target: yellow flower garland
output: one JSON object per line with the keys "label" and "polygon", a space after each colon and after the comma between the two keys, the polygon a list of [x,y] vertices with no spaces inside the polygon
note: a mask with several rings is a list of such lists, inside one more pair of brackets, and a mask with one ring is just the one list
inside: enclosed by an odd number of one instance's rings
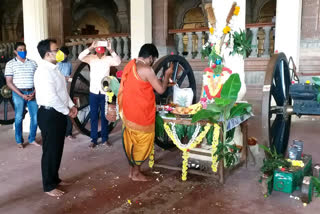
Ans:
{"label": "yellow flower garland", "polygon": [[175,138],[172,131],[167,123],[164,123],[164,128],[167,134],[173,142],[183,153],[182,176],[182,180],[185,181],[187,180],[188,159],[189,155],[189,150],[196,147],[199,143],[201,143],[203,139],[206,135],[207,133],[210,129],[211,126],[208,122],[206,125],[204,128],[204,129],[191,144],[187,147],[181,147]]}
{"label": "yellow flower garland", "polygon": [[149,167],[152,168],[153,168],[154,164],[154,144],[150,154],[149,159]]}
{"label": "yellow flower garland", "polygon": [[111,91],[112,92],[106,92],[106,94],[108,98],[108,102],[111,103],[112,101],[112,99],[114,95],[115,94]]}
{"label": "yellow flower garland", "polygon": [[218,156],[216,155],[214,155],[217,150],[217,147],[219,143],[219,136],[220,130],[220,126],[216,124],[214,124],[213,138],[212,143],[212,149],[211,153],[212,159],[212,163],[211,167],[213,172],[217,172],[218,162],[217,163]]}

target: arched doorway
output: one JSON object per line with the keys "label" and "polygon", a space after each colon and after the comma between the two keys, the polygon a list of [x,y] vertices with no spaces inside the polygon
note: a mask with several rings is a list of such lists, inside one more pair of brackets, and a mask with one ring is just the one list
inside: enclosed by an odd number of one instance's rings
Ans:
{"label": "arched doorway", "polygon": [[[205,27],[207,26],[207,22],[202,10],[202,9],[199,4],[199,6],[198,7],[192,8],[186,12],[184,16],[183,21],[182,29],[193,29]],[[192,38],[192,42],[193,52],[195,52],[197,47],[198,39],[196,35],[193,35]],[[188,37],[186,34],[183,38],[184,53],[185,52],[187,52]]]}

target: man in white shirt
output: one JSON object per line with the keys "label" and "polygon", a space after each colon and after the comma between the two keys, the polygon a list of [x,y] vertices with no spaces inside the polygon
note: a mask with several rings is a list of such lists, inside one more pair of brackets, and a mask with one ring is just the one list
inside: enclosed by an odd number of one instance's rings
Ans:
{"label": "man in white shirt", "polygon": [[43,186],[44,192],[51,196],[61,196],[65,193],[57,188],[59,185],[67,185],[68,183],[61,181],[58,173],[60,166],[63,151],[67,121],[67,116],[75,118],[77,114],[77,110],[74,104],[70,98],[67,91],[65,77],[60,72],[58,68],[57,61],[63,60],[63,53],[62,58],[57,46],[56,41],[47,39],[40,41],[37,47],[40,55],[43,60],[40,62],[38,68],[35,73],[34,82],[37,102],[40,107],[38,111],[38,124],[41,131],[43,146],[42,145],[43,151],[41,163]]}
{"label": "man in white shirt", "polygon": [[[120,57],[112,50],[110,41],[108,41],[108,46],[106,47],[111,55],[112,56],[105,56],[105,47],[98,47],[98,42],[94,41],[91,46],[80,53],[78,58],[83,62],[90,64],[90,97],[89,95],[90,113],[91,131],[90,135],[91,139],[91,143],[89,147],[93,148],[97,145],[98,135],[98,121],[99,117],[98,114],[100,108],[101,116],[101,130],[102,144],[107,144],[105,145],[111,146],[111,144],[108,140],[108,122],[105,117],[105,92],[102,91],[101,85],[101,81],[105,76],[109,76],[110,72],[110,66],[116,66],[120,65],[121,61]],[[95,48],[96,54],[90,54]]]}

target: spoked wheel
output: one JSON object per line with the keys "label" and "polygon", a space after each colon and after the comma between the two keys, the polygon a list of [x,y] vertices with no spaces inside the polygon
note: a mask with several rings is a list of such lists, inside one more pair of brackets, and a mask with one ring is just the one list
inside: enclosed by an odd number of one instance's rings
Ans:
{"label": "spoked wheel", "polygon": [[[169,67],[172,62],[174,71],[172,76],[172,80],[178,84],[180,88],[192,88],[194,96],[193,99],[193,103],[197,102],[196,101],[196,83],[193,71],[189,63],[184,57],[176,55],[168,55],[170,56],[165,56],[159,59],[153,67],[156,74],[159,78],[163,77],[165,72]],[[167,104],[172,99],[173,95],[173,88],[169,86],[164,94],[160,95],[156,93],[156,104]],[[164,138],[157,137],[154,142],[160,147],[164,149],[169,149],[175,147],[173,143],[165,133]]]}
{"label": "spoked wheel", "polygon": [[14,123],[15,114],[14,113],[14,106],[12,98],[12,92],[10,88],[6,85],[6,83],[4,75],[0,69],[0,124],[10,124]]}
{"label": "spoked wheel", "polygon": [[290,133],[291,119],[292,108],[291,104],[292,100],[289,94],[289,88],[291,84],[288,62],[286,57],[284,53],[274,54],[270,60],[267,68],[263,90],[262,109],[262,136],[264,137],[263,144],[270,147],[275,148],[278,154],[285,154],[288,144],[289,137]]}
{"label": "spoked wheel", "polygon": [[[90,84],[90,68],[88,64],[81,62],[76,68],[73,73],[72,77],[72,81],[70,87],[70,97],[78,107],[78,113],[76,118],[73,119],[78,129],[85,135],[90,136],[91,129],[90,122],[90,115],[89,96],[90,90],[89,92]],[[116,124],[117,123],[109,123],[109,133],[112,131]],[[101,131],[98,132],[98,137],[101,137]],[[99,112],[99,121],[101,116]],[[100,82],[96,84],[101,84]]]}

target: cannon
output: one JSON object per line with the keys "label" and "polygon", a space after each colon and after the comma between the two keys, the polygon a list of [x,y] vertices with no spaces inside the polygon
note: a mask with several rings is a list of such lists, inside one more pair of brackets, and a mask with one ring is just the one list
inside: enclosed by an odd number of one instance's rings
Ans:
{"label": "cannon", "polygon": [[278,153],[284,155],[287,149],[290,134],[291,118],[292,115],[302,116],[303,115],[320,115],[320,105],[317,100],[318,90],[315,84],[307,83],[301,83],[296,72],[296,68],[292,58],[290,56],[289,61],[283,52],[272,56],[268,64],[263,88],[262,105],[262,130],[263,144],[266,146],[274,147]]}

